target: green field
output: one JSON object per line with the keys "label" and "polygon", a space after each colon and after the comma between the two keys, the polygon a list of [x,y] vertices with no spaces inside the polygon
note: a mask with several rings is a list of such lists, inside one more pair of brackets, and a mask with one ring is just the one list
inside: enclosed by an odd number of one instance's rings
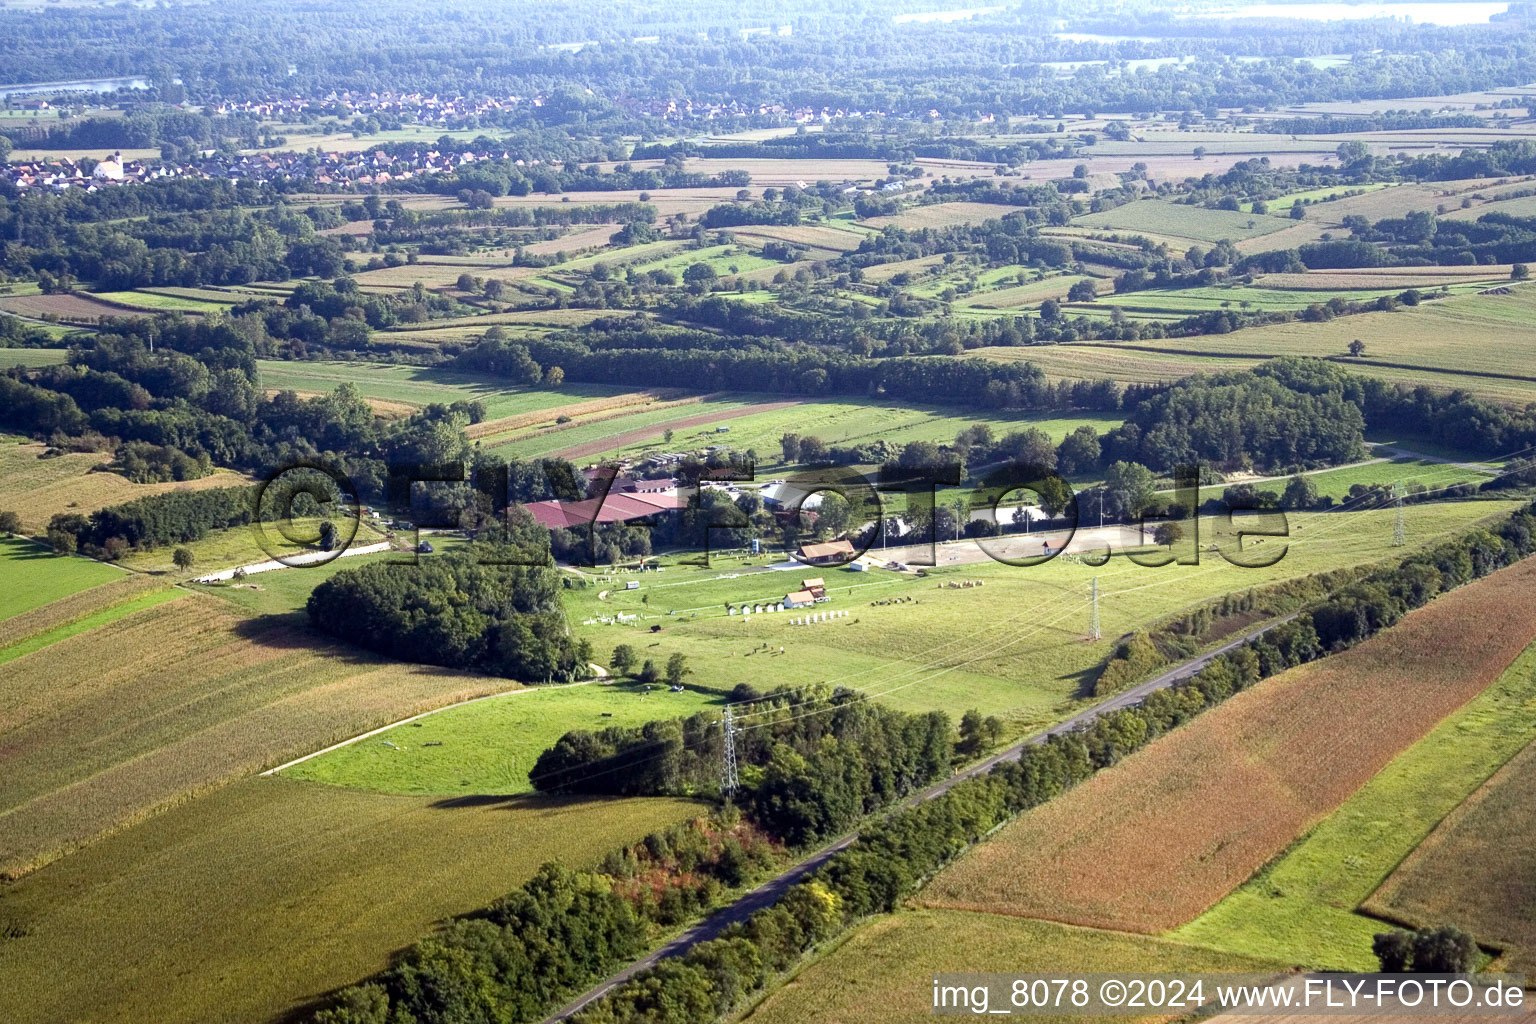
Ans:
{"label": "green field", "polygon": [[[1282,961],[1214,952],[1159,938],[1080,928],[995,914],[940,910],[907,910],[877,918],[852,933],[844,942],[803,969],[744,1018],[754,1024],[917,1024],[934,1020],[931,977],[941,973],[1089,973],[1144,974],[1186,972],[1261,972],[1285,967]],[[1136,1016],[1092,1017],[1108,1023],[1146,1019]],[[1084,1017],[1034,1016],[1037,1021],[1074,1021]]]}
{"label": "green field", "polygon": [[1290,207],[1303,200],[1313,203],[1324,202],[1392,187],[1389,183],[1370,183],[1360,185],[1325,187],[1294,192],[1268,202],[1268,208],[1271,213],[1280,213],[1289,211]]}
{"label": "green field", "polygon": [[1207,348],[1220,355],[1270,357],[1286,355],[1337,357],[1346,352],[1350,340],[1359,339],[1367,345],[1363,358],[1347,360],[1363,374],[1381,376],[1384,367],[1425,371],[1413,375],[1418,382],[1449,386],[1468,374],[1503,375],[1528,388],[1536,377],[1536,289],[1521,286],[1507,295],[1459,295],[1391,313],[1378,312],[1341,317],[1322,323],[1296,322],[1250,328],[1220,336],[1155,343],[1151,347],[1197,352]]}
{"label": "green field", "polygon": [[1333,970],[1374,970],[1371,938],[1384,924],[1354,911],[1444,817],[1536,736],[1536,648],[1533,644],[1493,685],[1403,753],[1273,864],[1199,918],[1170,934],[1172,938],[1233,952]]}
{"label": "green field", "polygon": [[[296,553],[305,548],[304,539],[311,538],[318,540],[320,519],[301,519],[284,525],[302,542],[286,542],[275,524],[265,524],[265,548],[255,526],[249,525],[214,531],[201,539],[184,544],[130,552],[119,559],[119,565],[135,571],[195,577],[217,570],[268,561],[278,554]],[[347,517],[335,519],[339,542],[350,540],[350,546],[369,545],[383,540],[385,535],[365,518],[355,523]],[[183,571],[174,566],[173,552],[184,547],[194,554],[191,570]]]}
{"label": "green field", "polygon": [[547,860],[585,866],[608,850],[699,811],[698,805],[676,800],[571,801],[530,799],[459,801],[380,795],[259,777],[233,783],[85,848],[0,890],[0,935],[19,931],[20,938],[0,938],[0,989],[7,993],[0,1013],[8,1022],[90,1020],[104,1024],[198,1024],[273,1021],[331,990],[383,969],[394,952],[416,941],[445,918],[478,910],[519,885]]}
{"label": "green field", "polygon": [[1074,224],[1105,230],[1127,232],[1148,232],[1156,235],[1205,243],[1252,238],[1275,232],[1291,225],[1291,221],[1278,217],[1208,209],[1156,199],[1134,201],[1113,209],[1076,218]]}
{"label": "green field", "polygon": [[124,291],[93,293],[95,297],[109,302],[158,311],[174,311],[206,313],[227,311],[237,301],[233,298],[219,301],[151,291]]}
{"label": "green field", "polygon": [[[945,710],[955,718],[971,706],[1001,717],[1010,737],[1048,726],[1084,704],[1098,667],[1122,634],[1210,597],[1330,568],[1394,557],[1390,511],[1293,517],[1292,551],[1277,565],[1267,570],[1241,569],[1207,558],[1199,567],[1142,568],[1120,559],[1101,569],[1059,562],[1029,569],[984,562],[937,569],[928,579],[876,569],[861,574],[820,569],[764,570],[739,556],[716,557],[710,569],[663,557],[661,572],[601,580],[567,593],[566,612],[573,631],[591,640],[599,663],[621,642],[662,666],[672,653],[685,654],[699,689],[680,693],[601,683],[532,689],[446,710],[301,763],[284,772],[291,777],[386,792],[447,794],[527,792],[527,773],[541,752],[565,732],[688,715],[719,702],[718,695],[740,682],[763,685],[827,683],[860,689],[893,706],[910,711]],[[824,575],[831,601],[820,609],[849,612],[848,618],[807,627],[788,624],[795,612],[753,616],[750,622],[725,613],[725,603],[775,602],[813,575]],[[211,588],[245,606],[275,613],[295,610],[328,572],[295,570],[253,578],[263,591]],[[1409,506],[1409,540],[1417,546],[1508,506],[1504,502]],[[1100,578],[1105,639],[1094,644],[1085,640],[1087,584]],[[942,588],[947,579],[983,580],[979,589]],[[619,614],[636,616],[629,625],[603,623]],[[627,578],[642,584],[635,590],[622,589]]]}
{"label": "green field", "polygon": [[[639,407],[636,411],[617,416],[577,422],[562,429],[531,431],[498,442],[494,435],[486,438],[484,448],[502,457],[519,460],[550,456],[575,446],[589,444],[627,431],[645,429],[660,441],[667,424],[697,416],[706,416],[735,410],[762,400],[762,396],[733,395],[709,397],[702,401],[661,408]],[[678,440],[674,440],[674,450],[688,446]],[[714,426],[699,428],[713,436]],[[585,463],[593,457],[586,457],[577,461]]]}
{"label": "green field", "polygon": [[[1122,421],[1112,414],[1085,413],[1070,417],[1043,417],[989,410],[958,414],[952,406],[895,405],[871,399],[811,400],[786,408],[751,414],[719,423],[730,430],[718,434],[714,423],[678,431],[670,448],[664,444],[659,423],[654,437],[595,455],[592,459],[622,456],[631,457],[650,451],[680,451],[708,445],[725,445],[737,451],[755,450],[760,471],[772,471],[784,466],[780,437],[789,432],[816,437],[830,445],[848,445],[885,440],[898,445],[920,440],[951,444],[959,432],[976,423],[987,423],[998,436],[1034,425],[1059,440],[1080,425],[1089,424],[1102,432]],[[639,414],[601,424],[613,433],[642,425]],[[679,419],[706,411],[702,405],[679,406],[672,414]],[[580,432],[573,430],[550,435],[550,441]]]}
{"label": "green field", "polygon": [[[1050,378],[1109,379],[1130,383],[1171,380],[1191,374],[1254,366],[1258,361],[1281,356],[1310,356],[1338,360],[1359,373],[1410,386],[1427,386],[1441,390],[1461,389],[1490,400],[1521,406],[1536,400],[1536,288],[1518,287],[1506,295],[1460,294],[1486,285],[1454,285],[1450,297],[1392,311],[1339,316],[1324,322],[1291,322],[1246,328],[1226,334],[1141,342],[1087,343],[974,350],[967,354],[1007,361],[1024,360],[1037,364]],[[1069,307],[1069,311],[1105,315],[1123,299],[1127,310],[1147,310],[1139,315],[1171,317],[1230,300],[1232,309],[1241,310],[1239,295],[1284,297],[1285,302],[1305,305],[1328,298],[1329,292],[1234,287],[1165,292],[1140,292]],[[1357,338],[1367,346],[1361,358],[1347,357],[1348,345]],[[1338,293],[1359,299],[1377,293],[1367,290]],[[1169,307],[1160,313],[1153,310],[1162,302]]]}
{"label": "green field", "polygon": [[[956,716],[970,706],[1001,717],[1012,736],[1050,724],[1078,706],[1118,637],[1163,616],[1221,594],[1345,565],[1392,558],[1392,510],[1290,516],[1293,534],[1287,556],[1270,569],[1240,569],[1206,555],[1199,566],[1144,568],[1119,558],[1101,569],[1056,560],[1030,569],[984,561],[951,565],[949,551],[977,551],[969,542],[940,551],[941,566],[929,580],[877,570],[862,574],[804,569],[742,574],[743,560],[715,557],[713,569],[668,564],[660,574],[644,574],[636,591],[593,586],[566,594],[571,627],[604,653],[620,642],[635,643],[652,624],[664,627],[644,654],[661,662],[674,651],[686,654],[698,679],[725,690],[741,682],[799,684],[825,682],[859,688],[908,711],[943,709]],[[825,575],[832,600],[825,608],[850,611],[850,618],[808,627],[790,626],[791,612],[743,618],[726,614],[724,604],[780,598],[803,577]],[[1421,544],[1513,505],[1477,502],[1411,506],[1406,511],[1411,544]],[[1104,641],[1085,642],[1087,590],[1094,577],[1100,580]],[[750,652],[763,643],[787,649],[763,668]],[[948,578],[984,580],[981,589],[946,589],[937,583]],[[602,624],[618,612],[639,617],[632,625]],[[913,597],[917,603],[871,605],[893,597]]]}
{"label": "green field", "polygon": [[60,348],[0,348],[0,369],[21,366],[38,366],[51,365],[66,362],[69,350]]}
{"label": "green field", "polygon": [[239,584],[228,582],[193,585],[235,604],[254,615],[282,615],[302,612],[310,594],[316,586],[340,570],[410,556],[406,554],[382,553],[338,558],[323,564],[300,566],[258,574]]}
{"label": "green field", "polygon": [[686,716],[724,702],[719,694],[693,689],[676,694],[659,684],[647,692],[636,683],[591,683],[568,686],[532,688],[444,710],[288,768],[283,776],[369,790],[405,794],[515,794],[532,792],[528,775],[539,755],[572,728],[595,731],[612,726],[637,726],[653,720]]}
{"label": "green field", "polygon": [[[1446,464],[1411,458],[1401,458],[1384,462],[1338,469],[1308,474],[1308,478],[1316,486],[1319,496],[1330,496],[1341,501],[1346,499],[1350,488],[1357,484],[1369,486],[1389,486],[1399,481],[1410,487],[1414,484],[1421,484],[1433,490],[1464,482],[1480,483],[1492,474],[1471,471]],[[1274,481],[1257,485],[1262,489],[1282,491],[1287,481]]]}
{"label": "green field", "polygon": [[587,385],[565,385],[558,389],[518,387],[452,371],[393,364],[327,361],[307,362],[259,360],[260,384],[266,388],[327,393],[343,383],[354,383],[365,398],[423,406],[430,403],[478,400],[486,404],[486,418],[497,418],[620,393],[622,389]]}
{"label": "green field", "polygon": [[86,589],[121,577],[123,571],[84,557],[62,557],[53,555],[49,549],[28,540],[12,537],[0,537],[0,565],[5,586],[0,589],[0,621]]}
{"label": "green field", "polygon": [[717,245],[699,249],[690,249],[660,260],[638,262],[630,265],[638,272],[647,272],[664,269],[672,272],[680,277],[686,269],[696,263],[706,263],[722,277],[778,265],[775,261],[762,257],[740,245]]}

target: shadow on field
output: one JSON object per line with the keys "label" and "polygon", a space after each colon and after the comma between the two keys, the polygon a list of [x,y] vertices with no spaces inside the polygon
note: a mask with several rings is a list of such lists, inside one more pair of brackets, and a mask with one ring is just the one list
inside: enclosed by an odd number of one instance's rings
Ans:
{"label": "shadow on field", "polygon": [[573,806],[620,802],[630,798],[618,796],[550,795],[523,793],[519,794],[469,794],[440,799],[428,805],[432,809],[447,810],[485,808],[495,808],[505,810],[517,810],[537,816],[552,815]]}
{"label": "shadow on field", "polygon": [[231,629],[235,634],[260,646],[282,650],[314,649],[318,638],[355,657],[360,662],[368,660],[361,648],[352,647],[316,630],[310,625],[307,613],[302,611],[258,615],[238,621]]}
{"label": "shadow on field", "polygon": [[1074,685],[1074,697],[1079,699],[1092,697],[1096,695],[1096,686],[1102,674],[1104,666],[1102,663],[1085,669],[1079,672],[1067,674],[1061,677],[1065,681],[1072,681]]}

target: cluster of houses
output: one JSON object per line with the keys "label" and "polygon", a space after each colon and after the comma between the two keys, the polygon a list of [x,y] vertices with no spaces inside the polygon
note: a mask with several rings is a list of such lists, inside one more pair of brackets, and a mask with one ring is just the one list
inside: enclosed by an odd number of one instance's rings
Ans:
{"label": "cluster of houses", "polygon": [[75,188],[94,190],[101,187],[176,176],[176,171],[163,165],[151,165],[135,160],[125,160],[119,152],[98,161],[78,160],[66,158],[17,162],[0,168],[0,175],[20,189],[44,189],[59,191]]}
{"label": "cluster of houses", "polygon": [[[19,162],[0,167],[0,176],[22,189],[40,188],[62,191],[72,188],[90,189],[169,177],[240,180],[299,180],[318,188],[380,185],[426,175],[448,174],[467,164],[490,159],[513,160],[509,151],[496,150],[443,153],[428,147],[394,157],[381,150],[362,152],[300,153],[293,152],[229,154],[215,150],[200,151],[194,159],[172,162],[131,160],[114,153],[94,162],[63,157]],[[526,167],[540,164],[537,159],[528,161]],[[513,163],[525,167],[523,159]]]}
{"label": "cluster of houses", "polygon": [[392,91],[361,93],[344,91],[330,93],[321,98],[308,98],[296,95],[240,101],[224,101],[207,107],[208,114],[245,114],[263,119],[285,122],[296,122],[307,116],[326,116],[346,119],[383,113],[410,123],[450,127],[461,124],[472,118],[513,110],[526,105],[541,106],[543,98],[448,95],[421,92],[397,93]]}

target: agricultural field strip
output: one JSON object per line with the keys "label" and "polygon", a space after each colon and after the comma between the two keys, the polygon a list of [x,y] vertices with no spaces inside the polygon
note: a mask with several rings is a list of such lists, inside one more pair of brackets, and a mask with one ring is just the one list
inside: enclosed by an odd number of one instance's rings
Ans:
{"label": "agricultural field strip", "polygon": [[[1036,808],[944,872],[931,884],[929,902],[959,909],[1006,909],[1023,916],[1135,931],[1159,932],[1196,917],[1288,845],[1318,812],[1330,813],[1363,783],[1455,709],[1487,688],[1531,641],[1536,619],[1508,599],[1536,577],[1536,561],[1527,560],[1445,595],[1358,647],[1275,677],[1239,695],[1075,789],[1068,799]],[[1401,696],[1391,720],[1373,719],[1372,744],[1348,743],[1345,707],[1371,708],[1372,686],[1398,687],[1399,671],[1385,667],[1352,678],[1351,669],[1378,656],[1402,652],[1434,635],[1443,679]],[[1143,851],[1134,872],[1112,856],[1086,862],[1072,851],[1089,835]],[[1205,829],[1174,835],[1181,817],[1172,813],[1190,799],[1200,802]],[[998,857],[1014,857],[1023,843],[1037,854],[1026,871],[998,875]],[[1277,714],[1295,727],[1271,741],[1258,740]],[[1256,795],[1265,801],[1267,826],[1259,827],[1246,797]],[[1272,770],[1241,741],[1257,743],[1252,749],[1281,758]],[[1204,765],[1187,779],[1173,770],[1175,763]],[[1213,773],[1224,774],[1229,788],[1213,790]],[[1439,626],[1462,626],[1452,644]],[[1457,665],[1479,668],[1449,681]],[[1335,695],[1353,687],[1343,704]]]}
{"label": "agricultural field strip", "polygon": [[106,583],[82,590],[19,614],[0,620],[0,651],[40,633],[55,630],[139,596],[146,590],[158,589],[164,585],[161,581],[141,574],[128,573]]}
{"label": "agricultural field strip", "polygon": [[1490,687],[1439,723],[1426,736],[1400,754],[1275,861],[1193,921],[1168,934],[1172,938],[1205,946],[1274,957],[1322,969],[1365,970],[1374,964],[1369,941],[1382,922],[1362,915],[1361,907],[1375,894],[1457,809],[1536,738],[1536,646],[1527,647]]}
{"label": "agricultural field strip", "polygon": [[1536,742],[1525,747],[1441,822],[1365,902],[1363,910],[1390,919],[1427,923],[1454,918],[1486,944],[1501,947],[1500,966],[1529,975],[1536,967],[1536,924],[1530,916],[1531,838],[1536,832],[1529,796],[1529,783],[1536,760]]}
{"label": "agricultural field strip", "polygon": [[[606,422],[634,417],[648,420],[652,414],[681,407],[730,399],[729,393],[675,394],[676,389],[659,389],[651,392],[636,392],[620,397],[631,399],[613,406],[610,399],[601,399],[569,406],[558,406],[474,425],[467,431],[469,437],[490,448],[530,440]],[[555,422],[560,415],[572,417],[568,423]]]}
{"label": "agricultural field strip", "polygon": [[704,812],[702,804],[671,799],[492,801],[456,806],[431,797],[392,797],[268,778],[246,778],[187,801],[5,887],[0,894],[0,922],[20,924],[27,941],[8,944],[0,963],[0,987],[7,991],[6,1019],[52,1022],[79,1019],[84,1007],[98,1024],[197,1024],[288,1019],[315,997],[385,969],[395,953],[453,918],[482,909],[515,888],[549,860],[585,869],[609,849],[635,842],[649,832]]}
{"label": "agricultural field strip", "polygon": [[[56,642],[0,668],[0,688],[13,694],[5,704],[13,750],[25,751],[29,770],[0,776],[3,862],[8,873],[23,873],[103,834],[129,824],[179,798],[227,781],[231,774],[258,771],[277,760],[366,727],[445,703],[502,689],[505,681],[380,662],[338,648],[310,649],[282,627],[270,627],[246,637],[236,627],[244,618],[194,595]],[[165,656],[157,666],[127,659],[101,671],[96,651],[100,643],[122,643],[130,636],[135,644],[155,643]],[[38,677],[71,680],[51,687],[46,698],[33,694]],[[112,693],[119,686],[133,687],[136,699],[125,703]]]}
{"label": "agricultural field strip", "polygon": [[47,630],[30,635],[0,648],[0,665],[32,653],[62,640],[86,632],[157,605],[185,597],[186,592],[172,588],[166,588],[130,597],[109,607]]}
{"label": "agricultural field strip", "polygon": [[6,586],[0,593],[0,622],[34,610],[102,584],[109,584],[122,578],[126,571],[118,567],[83,557],[58,557],[44,544],[22,537],[0,537],[0,564],[5,566]]}

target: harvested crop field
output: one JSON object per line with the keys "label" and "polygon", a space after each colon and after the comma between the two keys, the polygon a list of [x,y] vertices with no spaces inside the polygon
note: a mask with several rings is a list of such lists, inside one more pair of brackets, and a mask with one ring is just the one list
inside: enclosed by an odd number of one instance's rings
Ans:
{"label": "harvested crop field", "polygon": [[[1491,686],[1439,723],[1290,848],[1224,900],[1168,937],[1228,951],[1272,958],[1321,970],[1371,970],[1377,965],[1370,946],[1382,923],[1359,910],[1442,821],[1536,738],[1536,647],[1533,643]],[[1420,923],[1456,919],[1453,915]]]}
{"label": "harvested crop field", "polygon": [[0,989],[7,993],[0,1016],[9,1021],[93,1021],[99,1024],[248,1024],[279,1019],[331,990],[383,969],[394,952],[419,939],[445,918],[482,908],[522,883],[548,860],[584,867],[608,850],[699,812],[697,805],[670,799],[578,800],[488,800],[385,796],[277,779],[245,779],[180,805],[0,890],[0,936],[10,927],[21,935],[0,940]]}
{"label": "harvested crop field", "polygon": [[317,645],[316,638],[286,620],[252,622],[215,598],[190,593],[180,599],[133,614],[0,665],[0,861],[0,875],[20,874],[92,839],[194,793],[420,711],[509,688],[509,681],[417,666],[385,663],[334,645]]}
{"label": "harvested crop field", "polygon": [[70,321],[95,323],[100,317],[114,317],[133,316],[133,312],[122,307],[79,295],[67,294],[39,295],[8,296],[0,299],[0,311],[38,318],[56,317],[64,321]]}
{"label": "harvested crop field", "polygon": [[650,427],[639,428],[554,452],[554,456],[571,460],[576,460],[661,435],[668,429],[680,430],[717,423],[726,420],[762,413],[772,412],[802,404],[798,399],[763,403],[672,420]]}
{"label": "harvested crop field", "polygon": [[106,453],[70,453],[44,459],[47,445],[29,443],[0,445],[0,509],[16,510],[21,519],[24,532],[41,534],[54,514],[69,512],[84,514],[143,497],[172,491],[234,486],[249,482],[242,475],[222,470],[197,480],[146,484],[137,484],[118,474],[97,469],[112,460]]}
{"label": "harvested crop field", "polygon": [[1010,212],[1019,212],[1020,207],[967,201],[942,203],[912,207],[898,214],[872,218],[864,222],[871,227],[882,229],[888,225],[910,230],[977,224],[989,219],[999,219]]}
{"label": "harvested crop field", "polygon": [[610,223],[581,228],[553,239],[535,241],[522,246],[525,253],[536,255],[552,255],[562,252],[573,254],[588,248],[606,246],[615,232],[619,229],[619,225]]}
{"label": "harvested crop field", "polygon": [[1326,815],[1444,717],[1490,685],[1536,635],[1536,607],[1528,599],[1536,580],[1536,559],[1530,559],[1437,599],[1385,632],[1342,654],[1283,673],[1232,699],[1058,799],[1026,815],[938,876],[922,897],[926,905],[995,911],[1126,931],[1161,932],[1188,921],[1243,882],[1322,815]]}
{"label": "harvested crop field", "polygon": [[1451,921],[1470,931],[1481,943],[1505,948],[1507,970],[1536,976],[1536,802],[1530,797],[1536,778],[1536,744],[1531,744],[1439,824],[1435,831],[1408,857],[1365,904],[1367,912],[1425,925]]}
{"label": "harvested crop field", "polygon": [[[1226,954],[1156,938],[1078,928],[991,914],[919,909],[884,916],[853,932],[846,942],[821,959],[810,964],[745,1018],[755,1024],[920,1024],[934,1019],[931,977],[939,973],[1113,972],[1118,973],[1202,972],[1258,972],[1282,967],[1277,963]],[[1091,1018],[1101,1022],[1122,1022],[1146,1018],[1124,1016]],[[1086,1019],[1062,1017],[1033,1017],[1036,1021]]]}
{"label": "harvested crop field", "polygon": [[686,394],[679,389],[650,389],[643,391],[632,392],[487,420],[468,426],[465,433],[472,440],[543,424],[554,424],[559,417],[578,417],[654,403],[675,401]]}
{"label": "harvested crop field", "polygon": [[861,231],[823,225],[797,225],[793,226],[748,226],[731,229],[736,238],[763,241],[781,241],[834,252],[845,252],[857,249],[868,235]]}
{"label": "harvested crop field", "polygon": [[1417,267],[1321,270],[1302,273],[1284,273],[1263,275],[1255,279],[1256,285],[1262,288],[1335,291],[1354,289],[1413,288],[1426,289],[1447,285],[1508,281],[1512,267],[1506,264],[1459,267]]}

